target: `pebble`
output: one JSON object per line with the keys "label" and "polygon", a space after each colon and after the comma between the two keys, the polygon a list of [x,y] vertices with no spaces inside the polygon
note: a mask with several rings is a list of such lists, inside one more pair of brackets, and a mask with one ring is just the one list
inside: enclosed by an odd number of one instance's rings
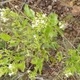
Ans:
{"label": "pebble", "polygon": [[51,10],[52,8],[51,4],[50,6],[49,4],[48,9]]}

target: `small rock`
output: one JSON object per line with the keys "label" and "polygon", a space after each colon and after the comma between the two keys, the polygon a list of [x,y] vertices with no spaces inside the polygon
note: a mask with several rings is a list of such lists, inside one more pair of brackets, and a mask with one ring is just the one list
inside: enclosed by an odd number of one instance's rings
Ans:
{"label": "small rock", "polygon": [[51,4],[50,6],[49,4],[48,9],[51,10],[52,8]]}

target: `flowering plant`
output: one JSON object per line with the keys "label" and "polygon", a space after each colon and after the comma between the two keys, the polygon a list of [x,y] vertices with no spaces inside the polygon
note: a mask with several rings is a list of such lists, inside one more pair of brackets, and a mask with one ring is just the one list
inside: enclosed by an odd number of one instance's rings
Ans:
{"label": "flowering plant", "polygon": [[[19,70],[22,72],[24,72],[25,68],[27,69],[27,73],[28,73],[30,78],[33,80],[37,74],[37,73],[41,74],[41,73],[43,66],[44,61],[48,61],[49,59],[49,49],[53,48],[55,51],[59,46],[57,42],[57,37],[59,33],[61,30],[58,25],[58,18],[57,14],[53,13],[47,16],[46,14],[38,13],[37,12],[35,16],[35,13],[26,5],[25,4],[24,10],[24,14],[30,18],[31,20],[30,22],[28,19],[21,15],[17,13],[10,10],[11,9],[6,9],[2,10],[1,15],[0,13],[1,19],[0,17],[2,23],[0,23],[1,26],[0,31],[0,67],[0,76],[4,75],[5,74],[9,74],[10,76],[16,74],[18,71]],[[32,72],[30,68],[29,67],[31,66],[26,67],[25,65],[27,59],[27,66],[30,62],[31,65],[34,65],[33,70]]]}

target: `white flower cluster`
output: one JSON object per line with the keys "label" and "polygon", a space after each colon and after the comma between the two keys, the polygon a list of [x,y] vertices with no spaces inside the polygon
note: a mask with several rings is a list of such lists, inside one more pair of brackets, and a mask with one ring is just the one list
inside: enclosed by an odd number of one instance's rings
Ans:
{"label": "white flower cluster", "polygon": [[10,73],[9,72],[9,76],[15,75],[14,74],[14,72]]}
{"label": "white flower cluster", "polygon": [[11,70],[11,74],[10,72],[9,75],[10,76],[14,75],[14,71],[13,73],[12,69],[15,67],[11,64],[10,63],[8,68]]}
{"label": "white flower cluster", "polygon": [[32,23],[32,28],[38,27],[40,24],[45,24],[45,22],[44,18],[46,18],[46,14],[43,14],[41,18],[36,17],[34,21]]}
{"label": "white flower cluster", "polygon": [[9,19],[4,16],[4,13],[6,9],[1,9],[0,7],[0,20],[2,20],[4,22],[8,21]]}
{"label": "white flower cluster", "polygon": [[65,76],[68,77],[72,75],[74,75],[70,72],[68,73],[66,73]]}
{"label": "white flower cluster", "polygon": [[45,18],[46,16],[46,14],[43,14],[42,17]]}
{"label": "white flower cluster", "polygon": [[65,30],[67,28],[68,24],[69,23],[65,23],[59,22],[59,25],[62,30]]}

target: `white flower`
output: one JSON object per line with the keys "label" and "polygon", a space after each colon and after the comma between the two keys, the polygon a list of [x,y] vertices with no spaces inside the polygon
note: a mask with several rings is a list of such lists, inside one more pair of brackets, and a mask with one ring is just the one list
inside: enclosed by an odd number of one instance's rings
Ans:
{"label": "white flower", "polygon": [[46,22],[43,20],[41,20],[41,23],[44,24]]}
{"label": "white flower", "polygon": [[32,28],[37,27],[40,21],[38,20],[34,20],[36,21],[32,22]]}
{"label": "white flower", "polygon": [[60,26],[61,29],[64,29],[65,27],[64,23],[63,25]]}
{"label": "white flower", "polygon": [[14,74],[14,72],[10,73],[9,72],[9,76],[15,75]]}
{"label": "white flower", "polygon": [[13,67],[12,64],[9,64],[9,67],[7,68],[11,69]]}
{"label": "white flower", "polygon": [[59,22],[59,25],[62,25],[62,22]]}
{"label": "white flower", "polygon": [[66,73],[65,76],[68,77],[72,75],[72,73],[70,72],[68,73]]}
{"label": "white flower", "polygon": [[4,12],[5,10],[6,9],[1,9],[0,7],[0,13],[1,11]]}
{"label": "white flower", "polygon": [[37,40],[37,36],[35,35],[33,35],[34,39]]}
{"label": "white flower", "polygon": [[32,71],[28,70],[27,69],[27,73],[30,73]]}
{"label": "white flower", "polygon": [[37,19],[36,22],[37,23],[39,23],[41,21]]}
{"label": "white flower", "polygon": [[35,26],[33,23],[31,27],[34,28]]}
{"label": "white flower", "polygon": [[13,64],[9,64],[8,68],[9,68],[12,72],[14,68],[15,68]]}
{"label": "white flower", "polygon": [[6,18],[3,18],[5,17],[2,18],[3,22],[6,22],[10,19]]}
{"label": "white flower", "polygon": [[32,23],[32,28],[34,28],[40,26],[40,24],[45,24],[45,20],[42,19],[46,17],[46,14],[43,14],[42,17],[38,17],[40,18],[36,17],[35,19]]}
{"label": "white flower", "polygon": [[4,16],[4,12],[1,11],[0,14],[1,18],[2,17]]}
{"label": "white flower", "polygon": [[5,9],[0,9],[0,19],[4,22],[8,21],[9,19],[5,17],[4,18],[4,13]]}
{"label": "white flower", "polygon": [[60,22],[59,24],[60,28],[64,30],[65,29],[67,28],[68,24],[69,23],[62,23]]}
{"label": "white flower", "polygon": [[34,38],[36,38],[36,35],[33,35]]}
{"label": "white flower", "polygon": [[42,17],[45,18],[46,16],[46,14],[43,14]]}

